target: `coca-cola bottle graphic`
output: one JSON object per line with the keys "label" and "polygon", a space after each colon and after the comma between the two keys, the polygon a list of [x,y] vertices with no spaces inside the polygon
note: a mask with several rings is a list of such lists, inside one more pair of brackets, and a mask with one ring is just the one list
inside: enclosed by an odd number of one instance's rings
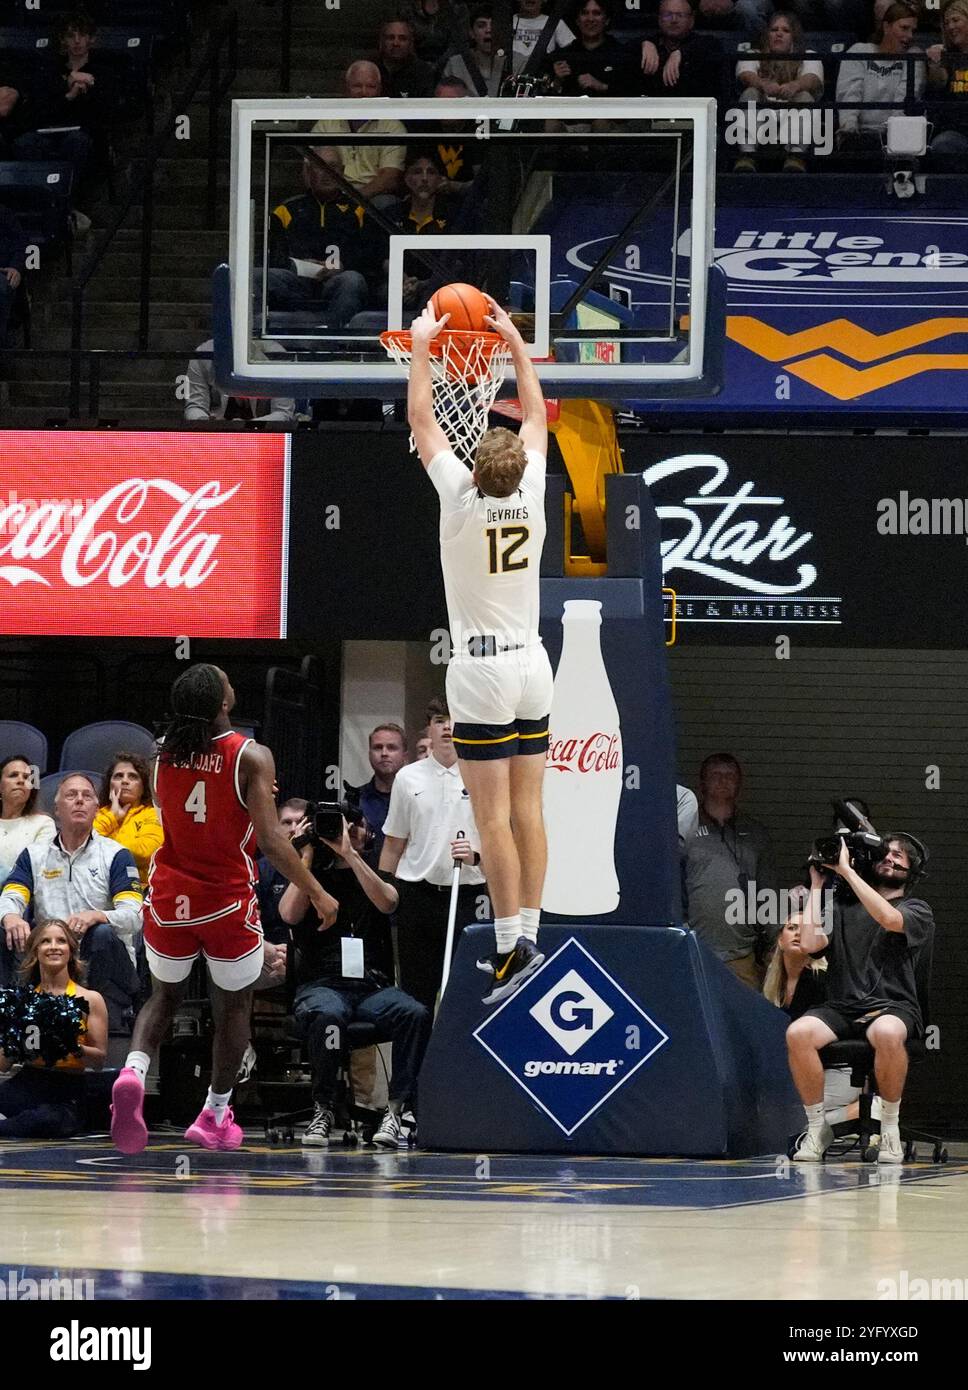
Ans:
{"label": "coca-cola bottle graphic", "polygon": [[562,651],[555,678],[550,720],[550,740],[544,782],[544,815],[549,854],[542,905],[546,911],[569,916],[597,915],[612,912],[619,904],[619,887],[614,854],[615,833],[623,778],[622,742],[618,712],[601,651],[601,602],[590,600],[571,600],[564,602]]}

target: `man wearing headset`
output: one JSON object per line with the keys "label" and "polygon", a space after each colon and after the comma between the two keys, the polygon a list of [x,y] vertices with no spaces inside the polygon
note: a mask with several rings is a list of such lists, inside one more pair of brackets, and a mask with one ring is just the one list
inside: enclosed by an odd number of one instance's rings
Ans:
{"label": "man wearing headset", "polygon": [[824,1071],[818,1052],[836,1040],[865,1037],[875,1051],[875,1074],[882,1107],[879,1163],[902,1163],[903,1155],[899,1132],[899,1110],[908,1064],[905,1042],[924,1033],[916,986],[915,965],[919,949],[930,944],[934,928],[933,912],[927,903],[911,893],[925,869],[927,850],[914,836],[899,832],[884,834],[885,853],[866,879],[853,868],[845,840],[837,864],[828,866],[853,891],[842,901],[836,899],[825,920],[820,899],[826,876],[816,865],[810,864],[810,888],[804,907],[800,944],[808,955],[828,948],[827,1000],[791,1024],[787,1036],[791,1073],[805,1107],[808,1128],[794,1157],[797,1162],[820,1162],[834,1135],[823,1117]]}

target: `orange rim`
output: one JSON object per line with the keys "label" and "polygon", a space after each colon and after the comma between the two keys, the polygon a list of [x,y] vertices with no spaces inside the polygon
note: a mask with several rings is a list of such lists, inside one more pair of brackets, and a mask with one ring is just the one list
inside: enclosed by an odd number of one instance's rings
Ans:
{"label": "orange rim", "polygon": [[[484,354],[488,358],[506,342],[499,334],[485,331],[453,330],[443,329],[438,336],[429,343],[430,354],[438,357],[442,356],[444,340],[452,342],[459,348],[467,350],[474,344],[479,343]],[[380,335],[381,342],[386,347],[395,346],[404,351],[412,351],[412,335],[411,330],[384,330]]]}

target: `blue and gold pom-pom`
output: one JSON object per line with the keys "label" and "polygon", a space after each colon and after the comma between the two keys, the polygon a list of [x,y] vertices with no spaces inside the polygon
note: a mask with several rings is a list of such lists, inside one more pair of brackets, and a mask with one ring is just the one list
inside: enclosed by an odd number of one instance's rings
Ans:
{"label": "blue and gold pom-pom", "polygon": [[88,1000],[78,996],[56,995],[36,991],[27,987],[0,990],[0,1049],[8,1059],[18,1062],[33,1062],[39,1058],[50,1067],[70,1056],[80,1056],[79,1034],[82,1023],[89,1010]]}

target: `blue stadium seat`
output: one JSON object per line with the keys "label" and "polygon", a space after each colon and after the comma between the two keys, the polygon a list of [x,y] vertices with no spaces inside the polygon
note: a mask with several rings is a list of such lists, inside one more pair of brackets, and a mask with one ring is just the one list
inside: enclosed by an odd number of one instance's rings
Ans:
{"label": "blue stadium seat", "polygon": [[73,171],[69,164],[41,161],[0,161],[0,201],[14,212],[29,242],[42,248],[59,244],[63,246],[67,273],[71,274],[73,232],[71,218],[71,199]]}
{"label": "blue stadium seat", "polygon": [[111,759],[121,750],[147,757],[151,756],[155,743],[154,736],[144,727],[135,723],[123,721],[100,721],[85,726],[71,733],[64,742],[60,762],[61,769],[84,767],[93,767],[100,770],[98,776],[102,775]]}
{"label": "blue stadium seat", "polygon": [[92,779],[95,786],[99,791],[103,774],[84,768],[68,768],[45,776],[40,779],[37,810],[53,817],[54,809],[54,800],[58,787],[65,777],[73,773],[82,773]]}
{"label": "blue stadium seat", "polygon": [[43,775],[47,770],[48,742],[46,736],[34,726],[24,722],[3,720],[0,724],[0,762],[10,756],[23,755],[29,763],[37,767],[39,774]]}

